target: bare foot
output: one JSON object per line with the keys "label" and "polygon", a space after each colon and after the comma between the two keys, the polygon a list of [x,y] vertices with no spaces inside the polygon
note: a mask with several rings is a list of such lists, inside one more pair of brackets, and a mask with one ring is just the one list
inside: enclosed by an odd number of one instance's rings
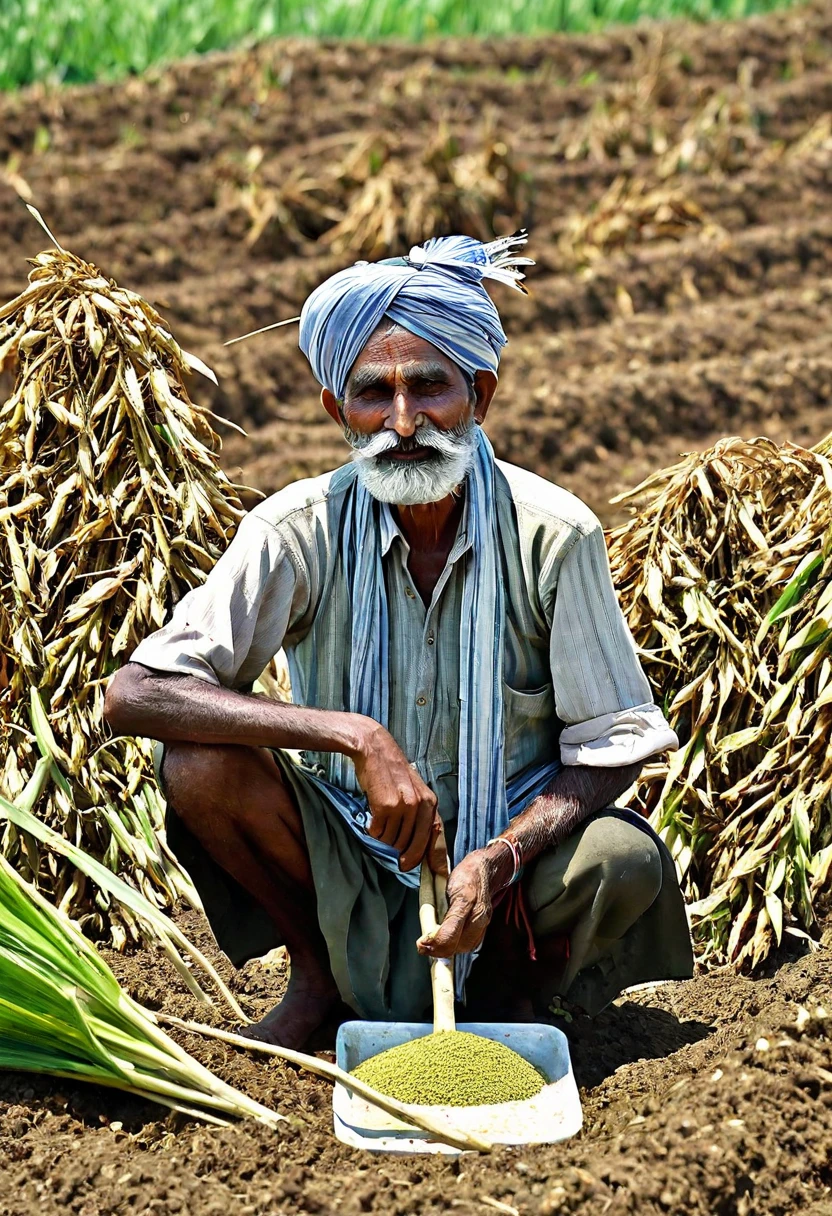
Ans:
{"label": "bare foot", "polygon": [[310,987],[300,980],[294,984],[291,979],[285,996],[263,1019],[242,1029],[240,1033],[244,1036],[274,1045],[302,1051],[312,1036],[342,1004],[336,987],[320,989]]}

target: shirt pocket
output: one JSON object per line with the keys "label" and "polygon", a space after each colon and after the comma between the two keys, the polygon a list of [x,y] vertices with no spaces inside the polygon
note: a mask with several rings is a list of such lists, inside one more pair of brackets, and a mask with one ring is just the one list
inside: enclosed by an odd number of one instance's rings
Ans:
{"label": "shirt pocket", "polygon": [[549,684],[530,690],[515,690],[504,682],[503,689],[506,773],[508,779],[532,764],[548,763],[557,758],[557,738],[559,731],[559,724],[556,717],[553,686]]}

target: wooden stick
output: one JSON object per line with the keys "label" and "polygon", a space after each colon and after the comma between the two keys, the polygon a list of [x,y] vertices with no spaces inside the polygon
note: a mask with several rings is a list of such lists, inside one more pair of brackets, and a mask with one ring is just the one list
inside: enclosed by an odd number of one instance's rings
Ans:
{"label": "wooden stick", "polygon": [[[442,1031],[452,1031],[456,1029],[454,1004],[455,996],[453,959],[433,959],[430,964],[434,1014],[434,1033]],[[432,873],[426,858],[422,863],[420,875],[420,902],[419,913],[422,932],[425,936],[435,933],[447,910],[446,885],[446,876]],[[440,833],[438,844],[444,849],[444,834]]]}
{"label": "wooden stick", "polygon": [[156,1014],[160,1021],[187,1031],[218,1039],[246,1049],[281,1058],[329,1080],[339,1082],[361,1097],[388,1113],[423,1131],[440,1141],[460,1149],[488,1153],[492,1151],[492,1143],[472,1133],[467,1133],[448,1125],[444,1121],[423,1114],[421,1110],[380,1093],[330,1062],[308,1054],[266,1043],[199,1023],[186,1021],[172,1015]]}

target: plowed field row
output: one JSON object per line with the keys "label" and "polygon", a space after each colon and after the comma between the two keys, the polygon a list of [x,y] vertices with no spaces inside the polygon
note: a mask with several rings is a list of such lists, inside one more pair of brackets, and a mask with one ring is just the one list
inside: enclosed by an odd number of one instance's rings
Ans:
{"label": "plowed field row", "polygon": [[[341,462],[344,444],[317,404],[318,393],[290,329],[225,350],[222,340],[298,312],[307,293],[328,274],[362,255],[399,251],[433,230],[530,227],[535,258],[528,299],[502,292],[499,300],[510,341],[489,429],[499,453],[568,484],[611,521],[607,498],[683,450],[735,429],[813,440],[832,427],[829,403],[832,297],[832,5],[827,2],[736,25],[640,27],[594,37],[442,43],[430,48],[289,42],[187,62],[126,84],[52,92],[41,88],[0,102],[0,297],[14,295],[41,240],[20,202],[31,199],[67,244],[158,304],[182,339],[217,369],[221,389],[198,385],[201,400],[250,431],[248,441],[229,432],[224,452],[229,469],[264,492]],[[392,220],[386,247],[368,249]]]}
{"label": "plowed field row", "polygon": [[[143,126],[125,113],[106,145],[77,149],[66,144],[73,113],[64,110],[44,119],[39,139],[50,146],[40,153],[7,148],[12,170],[0,187],[0,242],[24,240],[28,223],[14,187],[22,180],[67,238],[94,226],[111,229],[110,236],[92,234],[105,252],[121,241],[117,228],[131,221],[161,226],[146,239],[170,243],[165,224],[184,215],[188,225],[175,235],[181,244],[194,224],[195,237],[220,216],[217,237],[230,236],[239,250],[240,225],[234,222],[233,188],[239,192],[236,211],[242,211],[245,188],[277,191],[294,176],[306,192],[320,182],[331,195],[333,174],[346,162],[361,170],[361,151],[371,139],[404,162],[419,162],[443,118],[462,151],[477,152],[490,129],[508,143],[513,167],[528,180],[526,204],[536,225],[560,225],[570,213],[594,204],[620,172],[650,176],[656,147],[671,146],[685,138],[690,119],[711,101],[725,99],[721,132],[704,131],[702,140],[723,138],[714,168],[731,171],[731,183],[688,175],[676,184],[725,227],[767,222],[828,178],[829,162],[824,145],[788,157],[786,166],[771,158],[778,145],[798,142],[819,117],[832,112],[832,77],[824,70],[765,89],[745,89],[714,78],[676,97],[680,74],[663,69],[673,98],[662,98],[662,72],[658,72],[649,107],[635,97],[638,85],[630,81],[623,96],[602,84],[579,88],[573,106],[562,100],[570,90],[554,84],[543,94],[531,84],[515,89],[483,123],[479,99],[468,94],[459,108],[435,80],[429,80],[431,105],[379,106],[377,97],[368,99],[361,113],[338,111],[328,117],[299,112],[284,95],[270,96],[260,115],[218,103],[222,118],[180,112],[173,131]],[[604,144],[604,158],[592,159],[581,140]],[[246,153],[254,147],[262,158],[255,171],[246,164]],[[530,99],[546,113],[539,122],[529,112]],[[78,191],[85,190],[85,207],[77,207]],[[675,57],[668,51],[661,62],[672,63]]]}

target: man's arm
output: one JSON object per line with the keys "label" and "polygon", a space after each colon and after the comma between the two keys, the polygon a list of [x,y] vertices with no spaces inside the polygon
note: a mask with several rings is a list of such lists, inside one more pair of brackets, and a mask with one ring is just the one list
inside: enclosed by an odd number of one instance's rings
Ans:
{"label": "man's arm", "polygon": [[184,741],[208,745],[234,744],[258,747],[296,748],[339,752],[351,756],[366,747],[366,737],[375,723],[358,715],[307,708],[237,692],[196,677],[157,671],[131,661],[114,674],[105,694],[104,718],[117,734],[146,736],[168,743]]}
{"label": "man's arm", "polygon": [[132,662],[114,674],[105,695],[104,718],[116,733],[152,737],[166,743],[182,741],[206,745],[235,745],[339,752],[353,759],[357,778],[367,797],[371,814],[370,835],[402,851],[401,868],[406,871],[419,863],[428,845],[435,814],[436,798],[409,763],[389,732],[374,720],[363,715],[309,708],[240,693],[192,676],[162,673]]}
{"label": "man's arm", "polygon": [[[523,864],[527,864],[541,853],[560,844],[590,815],[614,802],[636,779],[643,765],[638,763],[617,768],[597,768],[580,765],[565,767],[555,777],[547,789],[513,820],[508,833],[516,842]],[[504,845],[495,843],[471,853],[452,871],[447,890],[449,909],[436,935],[428,941],[420,940],[419,951],[434,957],[446,957],[478,947],[491,918],[493,897],[510,882],[513,869],[513,852]]]}
{"label": "man's arm", "polygon": [[[581,765],[565,767],[555,776],[548,788],[511,822],[510,831],[518,845],[525,865],[539,854],[562,843],[584,820],[597,811],[614,803],[636,780],[642,768],[642,763],[613,768],[597,768]],[[487,852],[504,855],[497,881],[511,874],[511,856],[506,846],[492,847]],[[508,853],[508,867],[504,864]]]}

